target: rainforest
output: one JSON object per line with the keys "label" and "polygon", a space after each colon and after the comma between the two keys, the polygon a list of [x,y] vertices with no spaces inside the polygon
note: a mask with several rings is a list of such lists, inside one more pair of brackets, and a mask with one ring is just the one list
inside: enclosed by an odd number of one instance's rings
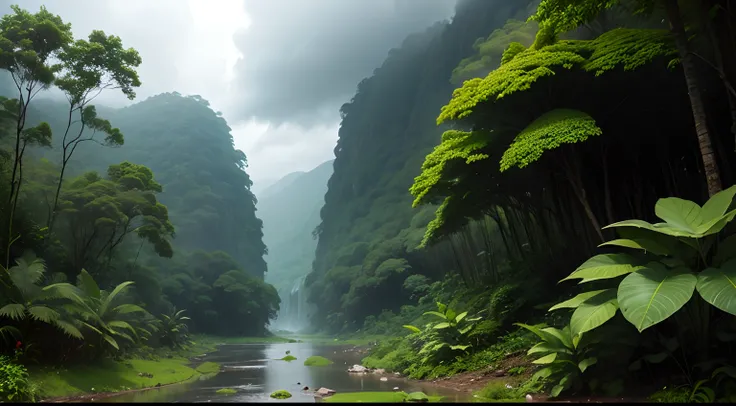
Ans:
{"label": "rainforest", "polygon": [[[289,1],[227,0],[235,9],[193,1],[116,9],[105,1],[85,6],[4,4],[0,21],[0,401],[245,402],[280,401],[369,402],[441,402],[636,401],[660,403],[736,402],[736,3],[726,0],[442,0],[315,1],[310,7]],[[163,33],[130,30],[132,14],[145,25],[170,23]],[[233,45],[241,54],[220,72]]]}

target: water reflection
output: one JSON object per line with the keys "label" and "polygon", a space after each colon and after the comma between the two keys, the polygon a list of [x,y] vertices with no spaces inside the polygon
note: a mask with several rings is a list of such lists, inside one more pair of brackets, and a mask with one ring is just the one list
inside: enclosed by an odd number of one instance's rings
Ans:
{"label": "water reflection", "polygon": [[[347,346],[319,345],[308,343],[284,343],[280,344],[223,345],[217,352],[208,355],[202,360],[217,362],[222,365],[223,372],[212,378],[191,383],[172,386],[98,400],[104,402],[249,402],[279,401],[268,397],[273,391],[283,389],[289,391],[294,396],[287,401],[313,403],[313,395],[302,391],[303,387],[308,386],[313,391],[323,386],[340,392],[373,391],[391,391],[395,386],[407,392],[422,391],[430,395],[441,395],[446,397],[446,401],[454,402],[467,400],[467,395],[459,392],[443,390],[424,384],[406,381],[392,376],[385,382],[380,381],[380,377],[376,375],[349,374],[346,371],[349,366],[360,362],[362,355],[353,351]],[[319,355],[334,361],[332,365],[321,367],[308,367],[303,365],[304,360],[313,355]],[[239,391],[234,395],[217,394],[216,391],[223,388],[232,388]],[[286,350],[298,359],[290,362],[277,360],[286,355]]]}

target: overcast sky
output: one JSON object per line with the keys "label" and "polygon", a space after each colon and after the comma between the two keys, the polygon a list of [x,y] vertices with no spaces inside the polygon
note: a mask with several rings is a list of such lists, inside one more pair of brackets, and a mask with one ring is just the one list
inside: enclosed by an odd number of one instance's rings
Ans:
{"label": "overcast sky", "polygon": [[[137,92],[139,100],[163,92],[178,91],[184,95],[199,94],[210,101],[214,109],[222,111],[233,131],[236,147],[245,151],[249,161],[249,173],[255,182],[254,189],[259,190],[288,173],[299,170],[306,171],[332,158],[339,122],[339,107],[351,98],[359,81],[381,64],[390,49],[399,45],[407,34],[424,29],[436,21],[451,17],[455,0],[45,0],[0,0],[3,13],[10,11],[9,4],[17,4],[34,12],[44,2],[48,9],[71,23],[76,37],[86,37],[93,28],[120,36],[125,45],[138,49],[144,61],[139,71],[143,85]],[[109,105],[124,105],[126,99],[109,91],[97,101]]]}

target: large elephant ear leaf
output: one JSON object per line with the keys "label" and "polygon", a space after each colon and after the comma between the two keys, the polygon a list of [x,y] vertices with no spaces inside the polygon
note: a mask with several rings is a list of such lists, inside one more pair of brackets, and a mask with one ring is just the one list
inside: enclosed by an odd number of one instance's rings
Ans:
{"label": "large elephant ear leaf", "polygon": [[667,319],[688,302],[694,293],[698,278],[687,268],[680,268],[669,270],[659,263],[650,263],[646,267],[628,275],[620,284],[618,288],[618,302],[623,315],[631,323],[641,332],[646,329]]}
{"label": "large elephant ear leaf", "polygon": [[617,293],[615,289],[608,289],[584,301],[573,313],[570,321],[571,335],[576,336],[594,329],[602,325],[609,320],[614,317],[618,309]]}
{"label": "large elephant ear leaf", "polygon": [[598,290],[594,291],[584,292],[572,298],[557,304],[550,308],[548,311],[551,311],[566,308],[576,308],[580,306],[584,302],[592,297],[593,297],[606,290]]}
{"label": "large elephant ear leaf", "polygon": [[698,227],[704,223],[701,213],[701,207],[697,204],[691,201],[673,197],[659,199],[655,205],[655,214],[669,225],[692,234],[696,234]]}
{"label": "large elephant ear leaf", "polygon": [[623,227],[637,228],[649,230],[658,233],[670,236],[679,237],[693,237],[693,234],[674,226],[664,223],[651,224],[645,221],[633,219],[634,220],[626,220],[611,224],[607,226],[603,227],[603,229]]}
{"label": "large elephant ear leaf", "polygon": [[560,282],[573,279],[581,279],[580,283],[583,283],[598,280],[615,278],[622,275],[628,274],[637,270],[635,257],[625,254],[602,254],[590,258],[567,277]]}
{"label": "large elephant ear leaf", "polygon": [[696,288],[701,297],[707,302],[719,309],[732,315],[736,315],[736,259],[732,259],[724,264],[719,268],[709,268],[698,274]]}
{"label": "large elephant ear leaf", "polygon": [[716,194],[709,199],[703,206],[701,210],[701,215],[705,223],[706,222],[710,222],[726,215],[733,202],[734,196],[736,196],[736,186],[733,186]]}

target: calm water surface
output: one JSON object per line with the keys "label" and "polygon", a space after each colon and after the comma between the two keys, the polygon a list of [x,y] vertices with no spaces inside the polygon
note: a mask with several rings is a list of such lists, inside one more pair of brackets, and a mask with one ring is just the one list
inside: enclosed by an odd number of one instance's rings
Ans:
{"label": "calm water surface", "polygon": [[[389,376],[387,382],[382,382],[377,374],[350,374],[346,372],[348,367],[359,363],[363,355],[350,350],[353,346],[340,346],[305,343],[281,343],[277,344],[253,344],[223,345],[215,352],[203,357],[202,361],[211,361],[219,363],[224,371],[212,378],[195,382],[117,396],[99,400],[103,402],[264,402],[284,402],[268,397],[274,390],[287,389],[293,396],[287,402],[315,403],[313,395],[301,391],[305,385],[314,390],[324,386],[339,393],[363,391],[391,391],[395,386],[406,392],[421,391],[429,395],[445,396],[444,402],[462,402],[468,399],[467,394]],[[319,355],[334,361],[332,365],[320,367],[308,367],[303,365],[304,360],[313,355]],[[215,392],[223,388],[232,388],[239,391],[233,395],[220,395]],[[298,359],[291,362],[279,361],[287,350]]]}

